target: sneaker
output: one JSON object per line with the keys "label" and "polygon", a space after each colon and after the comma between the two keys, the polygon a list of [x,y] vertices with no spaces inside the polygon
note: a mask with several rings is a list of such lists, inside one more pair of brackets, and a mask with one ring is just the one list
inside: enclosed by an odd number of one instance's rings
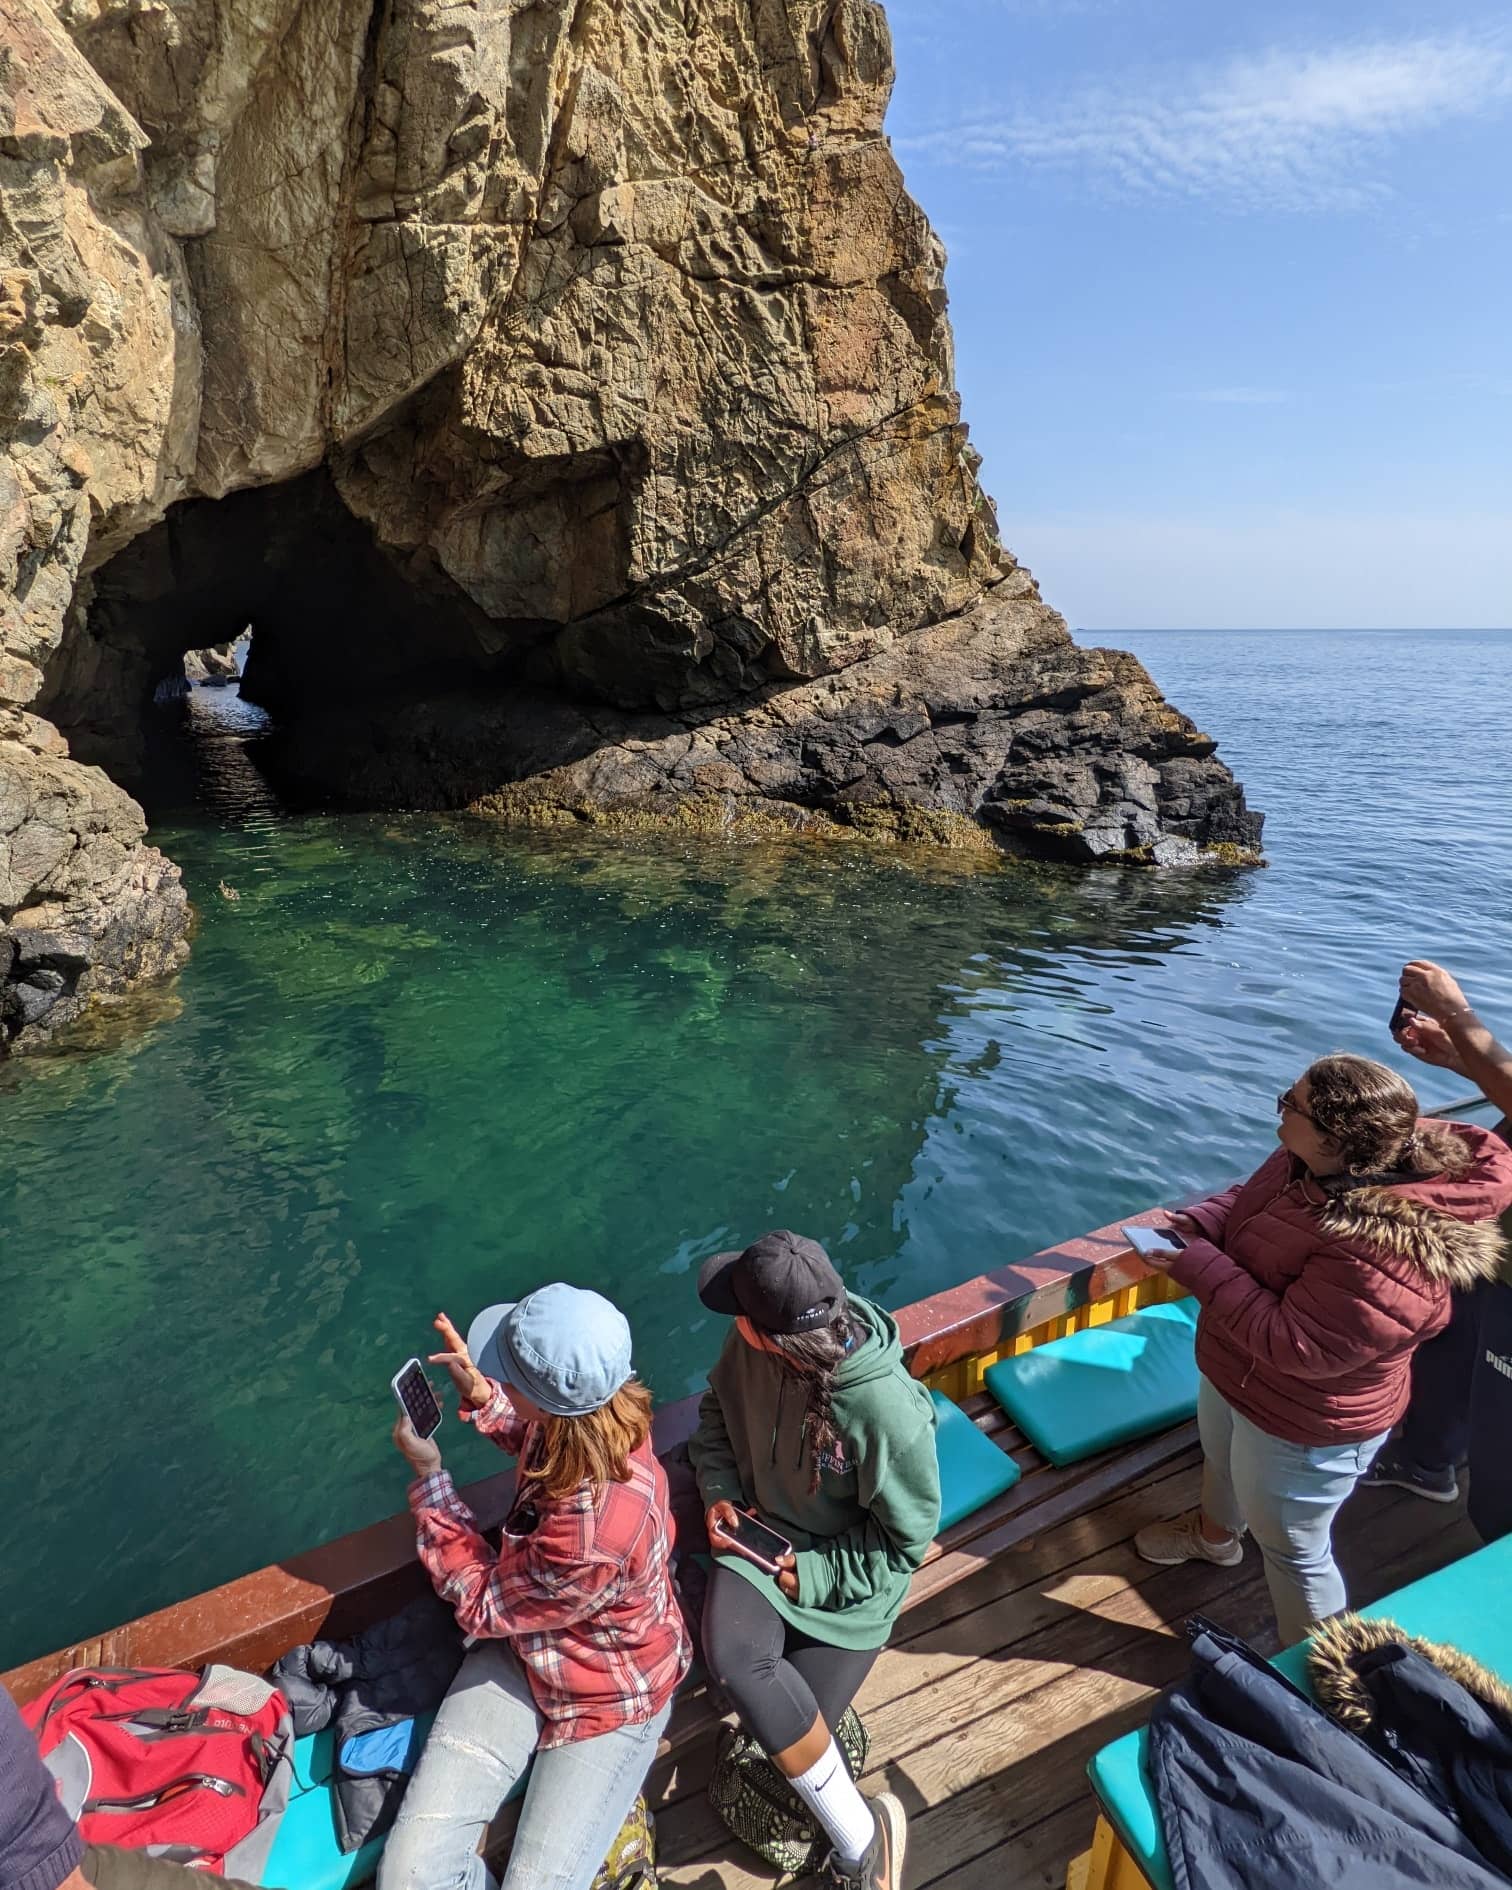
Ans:
{"label": "sneaker", "polygon": [[1244,1548],[1242,1536],[1233,1536],[1220,1543],[1209,1542],[1201,1532],[1199,1512],[1193,1511],[1174,1520],[1150,1525],[1137,1532],[1134,1538],[1135,1551],[1145,1560],[1162,1565],[1172,1565],[1200,1559],[1224,1567],[1236,1566],[1243,1560]]}
{"label": "sneaker", "polygon": [[1389,1450],[1381,1453],[1360,1479],[1362,1486],[1374,1488],[1400,1488],[1432,1502],[1448,1504],[1456,1501],[1460,1493],[1454,1468],[1426,1469]]}
{"label": "sneaker", "polygon": [[865,1855],[857,1864],[846,1863],[832,1855],[829,1864],[830,1881],[841,1890],[901,1890],[907,1839],[906,1813],[899,1799],[888,1791],[867,1800],[875,1818],[876,1830]]}

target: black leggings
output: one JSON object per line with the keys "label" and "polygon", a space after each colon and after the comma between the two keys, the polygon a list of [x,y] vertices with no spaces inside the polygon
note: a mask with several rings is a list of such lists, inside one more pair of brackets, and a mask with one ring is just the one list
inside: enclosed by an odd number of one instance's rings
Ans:
{"label": "black leggings", "polygon": [[882,1650],[848,1650],[815,1640],[788,1625],[756,1587],[727,1568],[715,1566],[705,1602],[702,1632],[705,1660],[714,1679],[732,1699],[743,1723],[768,1754],[776,1754],[799,1742],[820,1714],[832,1732]]}

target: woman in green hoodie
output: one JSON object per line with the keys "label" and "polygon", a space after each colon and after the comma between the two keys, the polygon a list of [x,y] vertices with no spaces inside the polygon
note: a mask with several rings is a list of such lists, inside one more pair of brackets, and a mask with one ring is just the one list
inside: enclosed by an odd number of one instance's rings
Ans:
{"label": "woman in green hoodie", "polygon": [[[938,1526],[940,1501],[933,1401],[906,1369],[895,1323],[882,1309],[848,1294],[822,1246],[781,1230],[738,1253],[715,1254],[701,1269],[698,1291],[705,1306],[736,1319],[710,1376],[691,1450],[716,1564],[705,1605],[703,1631],[705,1659],[751,1732],[823,1826],[833,1845],[831,1874],[850,1890],[899,1890],[906,1835],[902,1805],[888,1792],[868,1801],[858,1792],[834,1743],[833,1730],[883,1646]],[[774,1575],[720,1543],[736,1523],[736,1508],[747,1510],[794,1545]]]}

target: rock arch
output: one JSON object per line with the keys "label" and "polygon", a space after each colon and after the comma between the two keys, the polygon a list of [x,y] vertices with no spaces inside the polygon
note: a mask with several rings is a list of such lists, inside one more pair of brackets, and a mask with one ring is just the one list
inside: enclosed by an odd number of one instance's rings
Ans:
{"label": "rock arch", "polygon": [[[287,722],[289,768],[324,784],[525,819],[686,819],[978,838],[1067,857],[1195,858],[1203,848],[1254,849],[1260,826],[1206,737],[1164,703],[1132,659],[1078,648],[1001,542],[957,408],[940,246],[908,194],[881,128],[892,75],[888,31],[876,0],[703,0],[672,10],[601,0],[459,5],[452,0],[209,1],[0,0],[0,978],[0,1044],[33,1045],[97,994],[181,961],[188,907],[128,794],[135,708],[151,661],[261,615],[247,681]],[[343,721],[317,683],[359,662],[377,710]]]}

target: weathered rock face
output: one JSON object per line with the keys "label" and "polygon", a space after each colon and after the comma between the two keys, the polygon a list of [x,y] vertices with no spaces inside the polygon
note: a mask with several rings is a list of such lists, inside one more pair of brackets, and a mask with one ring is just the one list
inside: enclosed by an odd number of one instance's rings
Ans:
{"label": "weathered rock face", "polygon": [[13,710],[0,710],[0,953],[0,1047],[34,1049],[63,1023],[75,1020],[92,1000],[175,970],[187,956],[188,907],[177,869],[157,851],[144,845],[145,821],[135,802],[99,771],[70,761],[64,739],[47,723]]}
{"label": "weathered rock face", "polygon": [[[130,779],[136,726],[167,661],[256,624],[247,685],[290,723],[295,754],[321,677],[368,675],[401,751],[404,703],[449,687],[425,780],[414,740],[403,771],[417,800],[465,798],[553,809],[771,804],[853,822],[862,802],[990,820],[1025,845],[1148,852],[1163,838],[1253,843],[1259,829],[1207,742],[1163,706],[1136,665],[1076,649],[999,543],[953,393],[942,254],[880,134],[892,71],[885,21],[873,0],[237,0],[0,0],[0,704],[30,711],[31,747],[0,724],[0,782],[36,776],[38,716],[64,729],[74,754],[48,753],[49,780],[67,780],[76,860],[33,877],[35,805],[15,815],[0,940],[65,883],[97,946],[74,990],[160,967],[118,948],[118,920],[161,942],[174,923],[105,870],[123,848],[142,886],[171,887],[173,870],[142,845],[140,815],[85,759]],[[888,692],[928,707],[929,733],[867,735]],[[326,757],[328,781],[364,773],[359,749]],[[774,728],[817,729],[773,759]],[[583,775],[582,728],[594,737],[599,790]],[[969,611],[966,645],[930,629]],[[213,555],[219,507],[235,556]]]}
{"label": "weathered rock face", "polygon": [[1246,853],[1253,844],[1255,821],[1209,738],[1163,701],[1138,662],[1122,652],[1077,649],[1022,572],[1003,581],[969,611],[895,641],[886,651],[814,682],[776,686],[727,715],[635,714],[534,691],[446,693],[387,704],[346,700],[298,721],[278,745],[276,761],[298,786],[330,794],[330,756],[350,757],[340,793],[360,805],[457,806],[531,826],[585,823],[625,828],[664,823],[738,836],[789,830],[1022,852],[1077,861],[1114,860],[1176,865]]}

